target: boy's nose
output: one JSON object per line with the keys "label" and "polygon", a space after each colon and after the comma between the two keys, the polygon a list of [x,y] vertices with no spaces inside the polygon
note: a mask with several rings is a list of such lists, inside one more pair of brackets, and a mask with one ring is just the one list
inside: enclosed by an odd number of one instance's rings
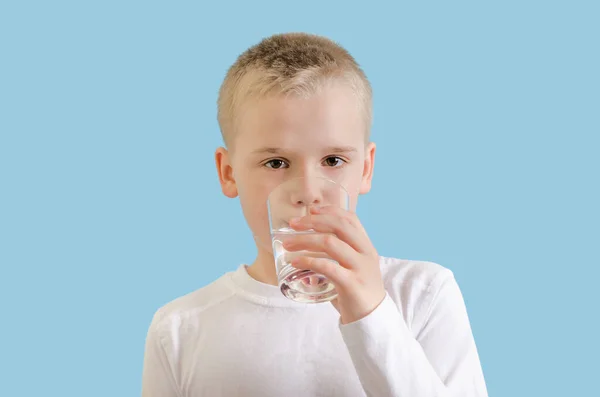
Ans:
{"label": "boy's nose", "polygon": [[318,205],[322,203],[323,199],[321,190],[322,190],[318,184],[307,182],[309,183],[303,183],[298,189],[298,190],[292,193],[291,198],[293,204],[299,206],[305,206]]}

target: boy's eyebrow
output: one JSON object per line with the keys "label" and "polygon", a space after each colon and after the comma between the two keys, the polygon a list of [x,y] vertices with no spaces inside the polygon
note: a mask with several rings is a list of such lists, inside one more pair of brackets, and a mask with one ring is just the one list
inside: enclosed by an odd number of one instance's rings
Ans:
{"label": "boy's eyebrow", "polygon": [[[328,147],[324,150],[325,152],[342,153],[346,153],[357,152],[357,149],[351,146],[331,146],[333,147]],[[264,153],[274,154],[278,154],[287,150],[275,147],[264,147],[254,150],[253,153],[261,154]]]}
{"label": "boy's eyebrow", "polygon": [[357,150],[355,147],[349,146],[336,146],[332,147],[328,147],[326,150],[327,152],[342,153],[346,153],[357,152]]}
{"label": "boy's eyebrow", "polygon": [[281,150],[281,149],[274,147],[264,147],[254,150],[252,153],[260,154],[265,153],[274,154],[278,154]]}

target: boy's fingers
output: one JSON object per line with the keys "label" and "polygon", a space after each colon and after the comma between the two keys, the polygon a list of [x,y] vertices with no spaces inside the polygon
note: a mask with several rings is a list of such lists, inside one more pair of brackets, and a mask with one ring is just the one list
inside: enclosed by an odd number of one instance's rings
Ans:
{"label": "boy's fingers", "polygon": [[361,226],[358,218],[354,212],[350,211],[338,206],[323,206],[319,207],[311,207],[310,212],[312,214],[333,214],[342,217],[346,217],[354,222],[356,226]]}
{"label": "boy's fingers", "polygon": [[370,242],[368,238],[361,228],[357,228],[353,222],[346,217],[342,217],[335,214],[315,214],[289,223],[295,230],[305,230],[312,229],[317,232],[326,233],[332,233],[338,236],[341,240],[345,242],[358,252],[367,253],[370,249]]}
{"label": "boy's fingers", "polygon": [[349,271],[330,259],[324,258],[319,258],[304,256],[295,258],[292,262],[292,266],[299,269],[307,270],[311,270],[326,277],[334,283],[336,288],[344,289],[349,279]]}
{"label": "boy's fingers", "polygon": [[343,267],[350,268],[357,262],[356,257],[359,253],[354,250],[351,246],[340,240],[336,235],[324,234],[309,234],[290,236],[283,241],[284,248],[290,251],[299,251],[304,250],[316,252],[323,252],[327,254],[342,265]]}
{"label": "boy's fingers", "polygon": [[366,254],[372,253],[374,249],[368,236],[364,228],[355,214],[338,207],[332,206],[325,206],[317,209],[313,208],[310,215],[303,217],[290,220],[290,226],[297,230],[307,230],[312,229],[318,232],[327,233],[333,233],[357,251]]}

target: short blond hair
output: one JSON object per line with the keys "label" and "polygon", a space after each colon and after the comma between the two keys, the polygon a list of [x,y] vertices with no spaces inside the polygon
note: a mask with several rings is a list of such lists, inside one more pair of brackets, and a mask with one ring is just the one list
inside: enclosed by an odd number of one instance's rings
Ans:
{"label": "short blond hair", "polygon": [[371,86],[364,72],[348,51],[330,39],[318,35],[303,33],[285,33],[274,35],[264,39],[241,54],[229,69],[219,91],[218,104],[218,120],[225,145],[231,145],[236,115],[242,103],[250,98],[259,99],[272,94],[292,94],[306,97],[317,92],[323,87],[325,82],[333,80],[340,80],[350,85],[358,100],[358,104],[365,117],[365,136],[368,141],[372,116],[372,91]]}

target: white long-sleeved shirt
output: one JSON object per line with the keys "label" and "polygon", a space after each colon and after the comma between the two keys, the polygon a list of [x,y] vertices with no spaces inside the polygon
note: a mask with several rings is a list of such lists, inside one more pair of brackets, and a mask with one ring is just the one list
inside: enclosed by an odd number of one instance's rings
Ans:
{"label": "white long-sleeved shirt", "polygon": [[155,313],[147,334],[142,381],[142,397],[297,396],[398,397],[487,397],[486,386],[463,298],[452,272],[433,262],[403,260],[381,257],[380,264],[387,294],[382,303],[370,314],[355,322],[342,325],[338,313],[330,303],[314,304],[297,303],[283,296],[277,287],[262,283],[249,276],[246,266],[242,265],[206,286],[166,304]]}

